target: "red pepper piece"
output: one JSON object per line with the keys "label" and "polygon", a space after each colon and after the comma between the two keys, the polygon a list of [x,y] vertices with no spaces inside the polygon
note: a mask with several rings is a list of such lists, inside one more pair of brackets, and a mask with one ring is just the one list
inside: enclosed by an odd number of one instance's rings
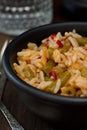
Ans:
{"label": "red pepper piece", "polygon": [[51,34],[51,38],[54,39],[56,36],[56,34]]}
{"label": "red pepper piece", "polygon": [[54,71],[52,71],[49,73],[51,77],[52,75],[54,79],[57,80],[58,77],[56,72]]}
{"label": "red pepper piece", "polygon": [[58,39],[56,43],[58,44],[59,48],[62,48],[63,46],[62,42],[59,40]]}

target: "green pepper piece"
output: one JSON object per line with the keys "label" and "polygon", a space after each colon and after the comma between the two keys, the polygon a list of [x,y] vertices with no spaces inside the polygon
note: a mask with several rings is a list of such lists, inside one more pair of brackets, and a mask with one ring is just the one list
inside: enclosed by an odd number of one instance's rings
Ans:
{"label": "green pepper piece", "polygon": [[54,66],[52,69],[52,71],[54,71],[59,75],[57,76],[61,75],[61,72],[62,74],[65,70],[65,68],[63,68],[57,65],[58,66]]}
{"label": "green pepper piece", "polygon": [[63,53],[67,52],[69,49],[71,45],[70,42],[66,41],[62,48],[61,47],[61,51],[59,52]]}
{"label": "green pepper piece", "polygon": [[80,46],[85,46],[83,45],[87,44],[87,37],[83,37],[79,38],[76,38],[77,41]]}
{"label": "green pepper piece", "polygon": [[81,73],[82,76],[86,78],[87,78],[87,67],[83,67],[85,68],[82,68]]}
{"label": "green pepper piece", "polygon": [[43,70],[45,73],[49,73],[55,65],[55,62],[53,60],[49,60],[44,67]]}
{"label": "green pepper piece", "polygon": [[63,72],[60,76],[61,82],[61,86],[65,86],[63,85],[67,82],[71,75],[69,71],[67,71]]}
{"label": "green pepper piece", "polygon": [[51,80],[50,79],[50,75],[48,74],[44,76],[44,80],[47,81]]}
{"label": "green pepper piece", "polygon": [[48,48],[48,51],[49,59],[53,59],[52,55],[53,55],[54,48]]}
{"label": "green pepper piece", "polygon": [[23,69],[25,70],[23,70],[27,78],[31,79],[35,77],[34,73],[30,67],[31,66],[27,66],[27,67]]}

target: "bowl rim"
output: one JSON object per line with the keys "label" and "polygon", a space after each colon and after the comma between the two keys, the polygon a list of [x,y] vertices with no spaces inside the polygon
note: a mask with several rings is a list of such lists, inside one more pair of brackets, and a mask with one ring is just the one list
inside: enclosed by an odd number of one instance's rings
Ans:
{"label": "bowl rim", "polygon": [[30,84],[30,86],[19,78],[12,69],[9,61],[10,49],[11,51],[12,45],[13,47],[15,43],[16,44],[19,40],[25,36],[25,38],[28,34],[33,32],[39,29],[39,30],[49,27],[49,28],[51,27],[60,26],[64,26],[71,25],[69,26],[76,25],[87,26],[87,23],[85,22],[63,22],[61,23],[55,23],[51,24],[43,25],[38,28],[38,27],[28,30],[25,32],[17,36],[10,42],[5,51],[3,57],[2,62],[3,68],[8,78],[9,79],[16,85],[17,85],[18,88],[21,89],[27,93],[36,97],[39,99],[43,99],[43,101],[47,101],[47,102],[49,101],[51,103],[60,103],[67,104],[65,103],[69,104],[68,103],[72,105],[79,105],[83,104],[83,105],[87,104],[87,97],[79,97],[67,96],[54,94],[46,92],[43,91],[31,86]]}

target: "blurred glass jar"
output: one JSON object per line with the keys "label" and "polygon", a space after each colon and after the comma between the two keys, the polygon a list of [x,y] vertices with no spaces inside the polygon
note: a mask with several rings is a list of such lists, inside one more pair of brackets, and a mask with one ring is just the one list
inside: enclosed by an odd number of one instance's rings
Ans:
{"label": "blurred glass jar", "polygon": [[13,1],[9,0],[0,0],[0,32],[7,34],[14,35],[18,35],[29,29],[42,25],[51,23],[53,16],[53,1],[51,0],[11,0]]}

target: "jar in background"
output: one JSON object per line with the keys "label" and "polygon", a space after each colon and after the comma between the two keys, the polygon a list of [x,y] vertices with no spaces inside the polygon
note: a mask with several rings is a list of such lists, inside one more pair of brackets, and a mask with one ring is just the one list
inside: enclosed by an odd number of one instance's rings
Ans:
{"label": "jar in background", "polygon": [[0,32],[11,35],[18,35],[29,29],[42,25],[51,23],[53,16],[53,1],[51,0],[11,0],[13,1],[9,0],[0,0]]}

